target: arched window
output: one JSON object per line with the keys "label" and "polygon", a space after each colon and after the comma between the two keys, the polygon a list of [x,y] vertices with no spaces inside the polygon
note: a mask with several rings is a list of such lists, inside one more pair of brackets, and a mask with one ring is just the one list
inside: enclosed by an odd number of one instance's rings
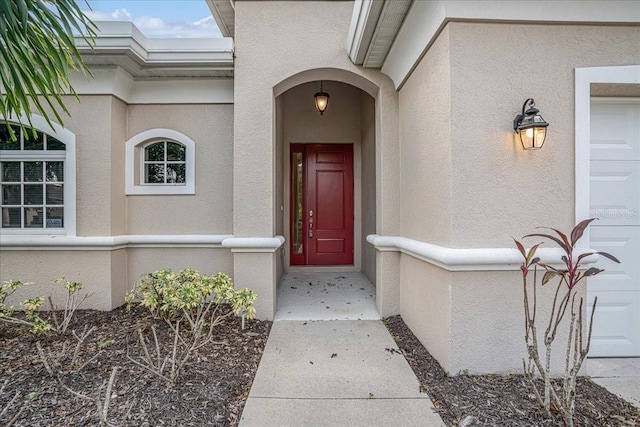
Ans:
{"label": "arched window", "polygon": [[[0,233],[5,234],[62,234],[75,235],[75,136],[61,128],[53,129],[43,124],[44,118],[32,117],[33,129],[27,128],[23,130],[15,123],[8,124],[17,139],[13,139],[5,121],[0,120]],[[46,132],[42,131],[42,127],[50,129]],[[43,125],[39,129],[36,124]]]}
{"label": "arched window", "polygon": [[140,133],[126,142],[126,195],[132,195],[195,194],[195,144],[191,139],[180,133],[169,129],[154,129]]}

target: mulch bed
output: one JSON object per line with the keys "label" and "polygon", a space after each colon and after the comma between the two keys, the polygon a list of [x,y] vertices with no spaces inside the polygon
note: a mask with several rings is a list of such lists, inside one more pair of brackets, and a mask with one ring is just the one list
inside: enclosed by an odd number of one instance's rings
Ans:
{"label": "mulch bed", "polygon": [[[239,317],[229,317],[215,329],[213,339],[215,343],[206,344],[189,360],[176,383],[172,384],[132,362],[127,355],[137,359],[142,352],[137,333],[138,325],[156,325],[161,350],[166,351],[172,347],[172,336],[164,321],[151,319],[145,309],[135,308],[130,311],[121,308],[108,312],[79,309],[70,328],[81,334],[86,326],[96,328],[81,345],[74,366],[70,365],[78,340],[71,333],[61,336],[54,334],[35,336],[24,329],[0,323],[0,425],[4,426],[18,414],[13,426],[88,426],[99,425],[97,398],[104,404],[107,387],[113,368],[118,368],[111,392],[107,420],[111,426],[235,426],[238,422],[270,330],[271,322],[247,321],[245,330],[241,330]],[[36,346],[37,341],[41,345],[59,381],[46,370]]]}
{"label": "mulch bed", "polygon": [[[226,319],[216,330],[213,343],[207,344],[188,362],[176,383],[172,384],[132,362],[127,355],[136,358],[141,354],[137,333],[138,326],[156,324],[161,349],[169,349],[172,343],[171,334],[163,321],[152,321],[144,309],[135,308],[131,311],[122,308],[107,312],[79,310],[71,327],[78,335],[86,328],[96,327],[81,345],[74,366],[69,365],[79,340],[71,334],[35,336],[25,330],[0,323],[0,425],[4,426],[14,420],[14,426],[99,426],[99,412],[96,401],[104,403],[106,390],[113,368],[118,368],[111,392],[107,420],[111,426],[237,426],[269,333],[272,322],[248,321],[245,330],[240,330],[240,320],[234,317]],[[563,426],[560,416],[550,420],[543,418],[531,393],[521,375],[448,375],[415,337],[398,315],[385,320],[386,325],[442,418],[449,426]],[[640,414],[636,408],[586,378],[580,378],[577,390],[575,425],[584,426],[640,426]],[[58,380],[47,371],[37,349],[38,341],[46,354],[49,362],[58,375]]]}
{"label": "mulch bed", "polygon": [[[394,316],[385,320],[385,324],[417,376],[423,389],[431,397],[435,408],[448,426],[564,426],[559,415],[550,420],[542,417],[534,397],[522,375],[448,375],[422,345],[405,324],[400,316]],[[576,412],[574,419],[577,426],[640,426],[640,411],[627,402],[586,378],[580,377],[577,385]]]}

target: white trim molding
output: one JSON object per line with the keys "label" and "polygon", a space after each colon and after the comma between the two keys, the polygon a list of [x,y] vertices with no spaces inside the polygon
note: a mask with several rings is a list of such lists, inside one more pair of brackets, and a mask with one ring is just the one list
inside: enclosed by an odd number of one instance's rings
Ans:
{"label": "white trim molding", "polygon": [[90,236],[86,237],[70,236],[3,236],[0,246],[0,251],[37,250],[65,250],[69,251],[78,250],[96,250],[107,251],[128,248],[217,248],[223,248],[222,243],[225,239],[233,237],[232,235],[119,235],[115,236]]}
{"label": "white trim molding", "polygon": [[[178,195],[185,194],[190,195],[195,194],[195,148],[196,144],[193,140],[181,133],[170,129],[151,129],[140,133],[131,138],[126,142],[125,155],[125,195]],[[185,146],[186,151],[185,156],[186,158],[185,185],[167,184],[159,184],[149,185],[142,182],[143,146],[149,143],[161,140],[169,140],[177,142]],[[135,171],[136,169],[136,158],[138,158],[139,177],[136,179]]]}
{"label": "white trim molding", "polygon": [[161,77],[135,78],[121,67],[110,65],[91,66],[92,76],[88,76],[76,71],[71,73],[71,81],[75,91],[80,95],[109,95],[114,96],[129,104],[234,104],[234,82],[232,77]]}
{"label": "white trim molding", "polygon": [[[522,256],[516,248],[450,248],[427,243],[404,237],[373,235],[367,236],[367,241],[379,251],[387,251],[400,252],[450,271],[488,271],[519,270],[523,261]],[[560,248],[539,248],[536,253],[543,262],[555,266],[562,266],[560,257],[565,253]],[[592,255],[584,259],[582,263],[586,264],[596,262],[600,256]],[[587,249],[581,249],[577,254],[593,252]]]}
{"label": "white trim molding", "polygon": [[[590,167],[591,153],[590,149],[591,133],[591,83],[611,83],[640,84],[640,65],[575,68],[575,223],[579,222],[590,217]],[[583,241],[590,242],[589,229],[586,229]]]}
{"label": "white trim molding", "polygon": [[202,77],[228,76],[233,72],[234,62],[233,41],[230,37],[220,38],[146,38],[131,21],[95,21],[97,28],[93,47],[83,37],[76,37],[75,42],[86,64],[91,66],[117,64],[134,77],[175,77],[179,76]]}
{"label": "white trim molding", "polygon": [[248,253],[265,252],[274,252],[284,244],[285,240],[284,236],[276,236],[274,237],[245,237],[241,238],[231,237],[226,239],[222,242],[222,246],[226,248],[230,248],[232,252],[244,252]]}

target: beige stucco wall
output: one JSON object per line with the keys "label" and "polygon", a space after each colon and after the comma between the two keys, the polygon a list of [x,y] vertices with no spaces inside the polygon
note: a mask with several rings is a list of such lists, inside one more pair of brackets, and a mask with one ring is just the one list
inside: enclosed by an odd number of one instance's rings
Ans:
{"label": "beige stucco wall", "polygon": [[[66,104],[71,114],[65,121],[64,127],[76,135],[76,169],[77,235],[89,237],[134,234],[232,234],[232,220],[233,106],[227,105],[130,105],[113,96],[85,96],[77,102],[69,97]],[[37,282],[25,292],[31,296],[48,295],[53,291],[56,305],[63,304],[64,294],[49,285],[50,281],[60,276],[83,282],[88,292],[94,294],[83,307],[111,309],[124,303],[124,295],[140,275],[162,268],[177,269],[190,266],[208,274],[223,271],[231,274],[234,268],[229,249],[175,247],[170,248],[137,248],[90,251],[67,250],[49,251],[2,251],[0,255],[0,275],[2,280],[17,279]],[[190,137],[196,144],[196,194],[183,196],[125,196],[125,144],[128,139],[142,131],[155,128],[173,129]]]}
{"label": "beige stucco wall", "polygon": [[[512,236],[518,238],[533,231],[540,224],[570,231],[574,222],[574,68],[581,67],[634,64],[640,62],[640,28],[619,26],[577,26],[450,22],[427,52],[400,91],[402,214],[402,236],[453,248],[513,247]],[[403,254],[401,266],[401,312],[404,319],[445,368],[452,373],[467,369],[471,372],[519,372],[524,351],[522,291],[519,271],[446,272],[419,260],[406,261]],[[542,115],[550,124],[544,149],[527,153],[513,140],[512,121],[528,97],[534,98]],[[434,302],[448,301],[450,310],[425,321]],[[550,303],[550,295],[540,294],[542,308]],[[448,337],[439,336],[444,329]]]}
{"label": "beige stucco wall", "polygon": [[453,301],[451,295],[451,273],[440,268],[407,255],[402,254],[400,262],[400,274],[402,281],[400,292],[400,311],[405,322],[427,349],[438,361],[448,372],[451,366],[452,348],[451,322]]}
{"label": "beige stucco wall", "polygon": [[[60,308],[64,307],[66,296],[66,290],[62,285],[52,284],[56,278],[63,277],[67,280],[83,282],[84,287],[81,291],[81,295],[89,294],[91,295],[80,308],[92,308],[102,310],[109,310],[115,307],[112,292],[112,280],[119,280],[120,276],[114,273],[116,259],[112,259],[112,251],[2,251],[0,255],[1,259],[0,278],[2,282],[11,279],[34,283],[33,285],[22,288],[8,300],[8,304],[19,308],[19,302],[25,299],[41,296],[46,298],[51,296],[55,304]],[[47,301],[46,308],[50,306]]]}
{"label": "beige stucco wall", "polygon": [[[495,24],[481,23],[449,23],[449,32],[451,51],[451,110],[452,204],[452,245],[459,247],[511,246],[511,236],[520,237],[539,224],[567,230],[574,225],[574,68],[634,64],[640,63],[640,28],[619,26],[582,26]],[[544,147],[541,151],[526,152],[514,143],[512,122],[526,98],[534,98],[541,114],[550,125]]]}
{"label": "beige stucco wall", "polygon": [[[238,237],[271,237],[276,227],[273,205],[276,191],[275,152],[276,143],[275,130],[276,122],[274,97],[302,83],[320,80],[349,82],[344,76],[356,76],[350,80],[364,82],[374,89],[370,94],[376,98],[376,189],[376,232],[398,233],[399,223],[397,208],[399,203],[398,182],[398,151],[397,94],[390,79],[376,70],[366,70],[351,63],[344,47],[350,22],[353,2],[324,2],[290,1],[275,2],[243,1],[235,4],[235,49],[234,150],[234,235]],[[248,257],[237,255],[234,261],[236,276],[254,280],[242,272],[253,268]],[[260,286],[260,283],[238,282],[242,286]],[[260,317],[270,318],[274,313],[259,313]],[[332,96],[331,108],[335,108],[338,100]],[[255,206],[261,206],[261,215],[256,215]],[[272,277],[271,271],[264,271],[266,277]],[[276,93],[274,87],[282,92]]]}
{"label": "beige stucco wall", "polygon": [[231,234],[233,226],[232,196],[233,192],[233,105],[186,105],[130,105],[127,111],[127,139],[149,129],[166,128],[180,132],[193,140],[196,147],[196,186],[194,195],[135,195],[127,196],[127,210],[128,234]]}
{"label": "beige stucco wall", "polygon": [[[344,70],[363,76],[381,89],[377,96],[385,101],[382,106],[376,103],[377,145],[382,140],[386,141],[391,152],[397,137],[397,106],[395,91],[391,81],[385,76],[374,70],[364,70],[351,63],[344,49],[353,4],[349,2],[313,2],[297,1],[275,2],[244,1],[236,5],[236,28],[235,49],[236,55],[234,121],[235,146],[234,167],[234,234],[240,236],[271,236],[274,221],[270,213],[256,218],[252,206],[271,206],[273,190],[273,169],[274,143],[274,113],[273,88],[285,80],[299,73],[310,70],[318,70],[318,75],[324,75],[329,81],[335,69]],[[397,171],[396,155],[391,154],[381,162]],[[393,186],[397,192],[397,184],[384,181],[386,185]],[[390,182],[398,172],[387,175]],[[392,223],[397,224],[398,220],[389,218],[390,228]],[[265,159],[259,165],[255,165],[255,159]],[[333,109],[337,101],[332,98]]]}
{"label": "beige stucco wall", "polygon": [[366,237],[371,234],[375,234],[376,228],[376,171],[375,167],[376,163],[375,140],[375,101],[367,94],[361,91],[360,96],[360,116],[361,138],[362,189],[361,240],[362,252],[361,270],[371,283],[376,284],[376,259],[375,248],[366,241]]}
{"label": "beige stucco wall", "polygon": [[446,246],[451,242],[451,188],[452,184],[451,159],[451,116],[449,32],[446,27],[427,53],[399,93],[400,115],[400,142],[401,197],[400,216],[402,220],[401,232],[403,236],[435,244]]}
{"label": "beige stucco wall", "polygon": [[118,168],[112,171],[112,156],[117,153],[112,151],[112,138],[116,137],[118,129],[112,130],[113,113],[118,114],[117,103],[109,96],[82,96],[79,103],[73,97],[67,97],[66,104],[70,112],[70,117],[65,118],[64,127],[76,135],[76,206],[77,236],[106,236],[111,235],[112,227],[112,214],[118,212],[118,206],[112,206],[112,178],[117,179]]}
{"label": "beige stucco wall", "polygon": [[111,235],[118,235],[127,234],[127,199],[124,192],[125,184],[125,145],[122,141],[126,141],[127,113],[127,104],[117,98],[111,98],[111,138],[110,142],[111,148],[110,164],[111,176]]}

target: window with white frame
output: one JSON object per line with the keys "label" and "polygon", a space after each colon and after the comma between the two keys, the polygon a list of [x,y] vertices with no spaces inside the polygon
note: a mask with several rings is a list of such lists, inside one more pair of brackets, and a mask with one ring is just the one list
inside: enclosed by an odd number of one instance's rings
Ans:
{"label": "window with white frame", "polygon": [[195,194],[195,144],[191,139],[180,133],[169,129],[154,129],[140,133],[126,142],[126,194],[130,195]]}
{"label": "window with white frame", "polygon": [[153,142],[144,147],[144,158],[143,179],[145,184],[166,184],[185,185],[186,177],[186,149],[184,145],[176,142],[164,140],[164,141]]}
{"label": "window with white frame", "polygon": [[[0,121],[0,231],[4,234],[75,234],[75,201],[73,196],[75,189],[68,186],[74,186],[75,170],[71,172],[72,178],[70,182],[67,177],[69,169],[74,167],[73,161],[69,162],[68,155],[74,156],[74,145],[68,153],[67,144],[50,133],[55,133],[54,129],[49,133],[30,128],[22,129],[16,124]],[[68,141],[74,137],[67,131],[61,131],[62,138]]]}

